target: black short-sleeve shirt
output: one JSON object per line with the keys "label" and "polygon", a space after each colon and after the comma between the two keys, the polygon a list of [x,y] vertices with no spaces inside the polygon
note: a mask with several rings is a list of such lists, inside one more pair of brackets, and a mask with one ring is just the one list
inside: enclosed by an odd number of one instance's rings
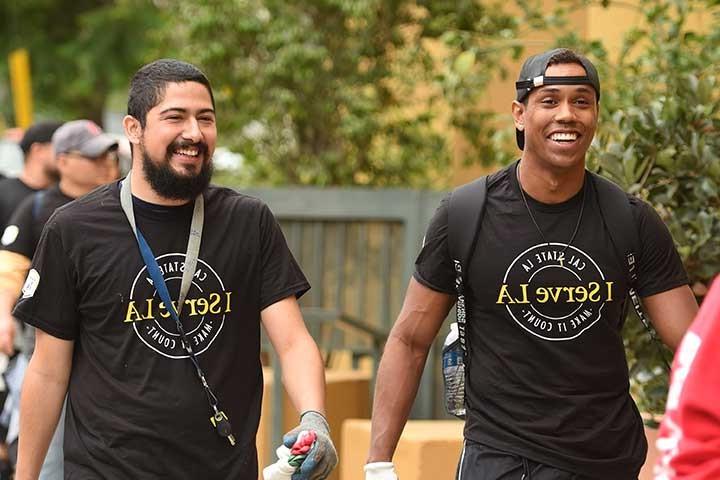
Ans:
{"label": "black short-sleeve shirt", "polygon": [[0,180],[0,229],[4,230],[14,210],[17,208],[24,198],[36,191],[24,183],[18,178],[5,178]]}
{"label": "black short-sleeve shirt", "polygon": [[[210,427],[208,402],[173,322],[157,294],[119,200],[119,189],[116,181],[60,208],[47,222],[20,300],[14,312],[18,318],[52,335],[76,342],[69,388],[65,437],[65,475],[71,478],[257,478],[255,438],[259,420],[262,391],[262,374],[260,362],[260,311],[278,300],[306,292],[310,286],[292,256],[271,211],[261,201],[224,188],[210,187],[205,193],[205,220],[197,267],[182,313],[182,324],[209,382],[231,422],[238,444],[233,448]],[[177,207],[162,207],[133,199],[137,225],[153,251],[172,298],[176,300],[181,281],[193,204]]]}
{"label": "black short-sleeve shirt", "polygon": [[[629,380],[621,333],[628,287],[621,259],[616,255],[601,215],[591,176],[587,174],[584,190],[563,203],[547,206],[525,195],[538,227],[534,223],[521,197],[514,164],[490,177],[487,201],[476,248],[469,263],[467,293],[468,320],[467,335],[470,351],[466,396],[468,416],[464,434],[470,439],[553,466],[598,479],[634,479],[644,461],[647,448],[640,417],[629,393]],[[669,232],[651,206],[630,196],[631,207],[642,245],[639,255],[639,296],[650,296],[688,283],[688,279]],[[436,211],[428,229],[423,248],[416,261],[415,279],[431,289],[453,295],[455,276],[447,245],[447,198]],[[582,215],[576,236],[572,237],[582,209]]]}
{"label": "black short-sleeve shirt", "polygon": [[46,190],[33,193],[24,199],[10,217],[4,232],[2,244],[0,249],[12,252],[32,259],[44,225],[57,208],[73,200],[62,192],[57,185]]}

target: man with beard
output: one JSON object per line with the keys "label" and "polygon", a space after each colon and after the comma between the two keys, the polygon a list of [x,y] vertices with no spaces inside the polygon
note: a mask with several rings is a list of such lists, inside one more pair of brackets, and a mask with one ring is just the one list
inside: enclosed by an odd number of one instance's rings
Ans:
{"label": "man with beard", "polygon": [[19,144],[24,156],[23,170],[18,178],[5,178],[0,181],[0,232],[4,230],[11,215],[15,209],[25,197],[36,191],[47,188],[58,180],[51,144],[51,139],[53,134],[62,123],[54,122],[41,122],[31,126],[24,134]]}
{"label": "man with beard", "polygon": [[[95,188],[118,179],[117,141],[104,133],[96,124],[88,120],[78,120],[66,123],[56,130],[52,138],[52,145],[60,178],[59,183],[49,189],[37,192],[25,198],[12,215],[4,232],[0,249],[0,350],[9,356],[13,355],[16,332],[16,322],[11,311],[19,295],[23,280],[27,274],[44,225],[55,209],[89,192]],[[15,462],[17,431],[17,420],[20,384],[24,368],[31,353],[34,342],[34,328],[26,328],[26,338],[23,344],[22,357],[14,358],[11,379],[8,383],[10,394],[4,410],[12,412],[6,441],[10,448],[11,465]],[[50,453],[46,457],[41,478],[52,479],[62,477],[62,426],[60,425],[54,437]]]}
{"label": "man with beard", "polygon": [[133,169],[124,180],[109,185],[57,210],[46,226],[14,315],[37,328],[35,350],[26,374],[21,403],[20,438],[17,479],[35,479],[67,391],[65,450],[65,478],[257,478],[256,434],[259,421],[263,381],[260,360],[260,328],[261,322],[280,359],[285,387],[301,415],[300,426],[286,436],[291,443],[301,430],[314,430],[318,437],[299,473],[299,478],[325,478],[337,461],[324,416],[324,369],[318,350],[305,327],[296,299],[310,288],[269,209],[259,200],[209,184],[216,141],[215,106],[209,81],[195,66],[175,60],[160,60],[142,67],[131,80],[125,132],[132,145]]}
{"label": "man with beard", "polygon": [[[486,178],[485,208],[477,233],[465,232],[477,241],[470,259],[463,265],[451,252],[450,234],[451,197],[442,202],[431,221],[401,311],[386,344],[377,375],[367,480],[396,479],[391,459],[411,407],[429,348],[456,299],[462,299],[458,324],[466,342],[464,389],[465,437],[457,478],[477,480],[516,479],[551,480],[574,479],[635,480],[645,459],[647,447],[641,418],[629,393],[629,377],[621,333],[630,284],[627,257],[617,253],[613,235],[628,235],[632,232],[610,232],[605,217],[620,211],[603,211],[601,200],[611,198],[624,208],[640,242],[633,265],[639,279],[633,285],[662,340],[674,350],[698,308],[668,229],[650,206],[585,169],[585,157],[596,130],[599,111],[600,85],[597,71],[588,59],[563,48],[528,57],[521,70],[512,107],[521,159]],[[463,272],[460,294],[456,291],[456,266]]]}

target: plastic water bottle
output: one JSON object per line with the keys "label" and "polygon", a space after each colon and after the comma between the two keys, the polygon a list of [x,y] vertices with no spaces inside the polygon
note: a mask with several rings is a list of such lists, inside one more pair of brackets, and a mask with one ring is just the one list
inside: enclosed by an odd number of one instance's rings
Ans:
{"label": "plastic water bottle", "polygon": [[280,446],[276,451],[278,458],[277,462],[274,463],[263,469],[263,480],[291,480],[292,474],[296,471],[296,467],[294,467],[288,463],[291,450],[284,446]]}
{"label": "plastic water bottle", "polygon": [[448,413],[463,419],[466,413],[465,404],[465,374],[464,353],[460,342],[457,323],[450,324],[450,331],[445,340],[442,352],[442,364],[444,384],[444,394],[446,409]]}

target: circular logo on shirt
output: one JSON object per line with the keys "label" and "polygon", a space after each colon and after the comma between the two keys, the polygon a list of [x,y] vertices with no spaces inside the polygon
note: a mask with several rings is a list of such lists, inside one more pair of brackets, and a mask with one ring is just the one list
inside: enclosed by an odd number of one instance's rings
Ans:
{"label": "circular logo on shirt", "polygon": [[614,282],[607,281],[603,273],[593,259],[583,251],[573,246],[559,243],[551,243],[533,246],[517,256],[508,268],[498,293],[497,303],[504,306],[513,320],[521,327],[532,334],[545,340],[558,341],[570,340],[579,336],[599,320],[605,303],[614,300]]}
{"label": "circular logo on shirt", "polygon": [[[215,271],[205,262],[198,258],[196,270],[181,312],[181,322],[187,338],[195,354],[200,354],[207,350],[218,336],[223,327],[226,314],[230,312],[231,292],[226,292],[222,281]],[[131,323],[136,334],[144,344],[161,355],[175,359],[188,357],[188,352],[174,320],[168,308],[160,297],[147,268],[143,267],[133,281],[124,322]],[[184,268],[185,254],[171,253],[157,257],[157,263],[162,273],[173,303],[177,303],[177,293],[180,289]]]}
{"label": "circular logo on shirt", "polygon": [[10,225],[6,227],[0,240],[3,246],[7,246],[12,244],[17,238],[19,234],[19,227],[15,225]]}

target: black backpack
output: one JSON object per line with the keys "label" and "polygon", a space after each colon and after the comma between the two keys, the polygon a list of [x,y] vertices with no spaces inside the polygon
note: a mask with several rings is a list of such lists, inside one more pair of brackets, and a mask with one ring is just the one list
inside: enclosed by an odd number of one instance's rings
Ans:
{"label": "black backpack", "polygon": [[[448,247],[456,274],[455,287],[457,295],[456,312],[459,340],[465,355],[465,364],[468,369],[468,347],[465,337],[466,317],[467,319],[464,288],[466,282],[468,266],[476,246],[485,207],[488,185],[488,177],[484,176],[474,181],[456,188],[450,196],[448,211]],[[640,240],[626,192],[614,183],[590,171],[590,180],[597,193],[601,216],[608,231],[616,253],[625,267],[629,288],[628,295],[638,316],[660,349],[659,342],[643,311],[636,290],[637,278],[636,252],[640,250]],[[670,367],[661,350],[661,356],[669,372]]]}

